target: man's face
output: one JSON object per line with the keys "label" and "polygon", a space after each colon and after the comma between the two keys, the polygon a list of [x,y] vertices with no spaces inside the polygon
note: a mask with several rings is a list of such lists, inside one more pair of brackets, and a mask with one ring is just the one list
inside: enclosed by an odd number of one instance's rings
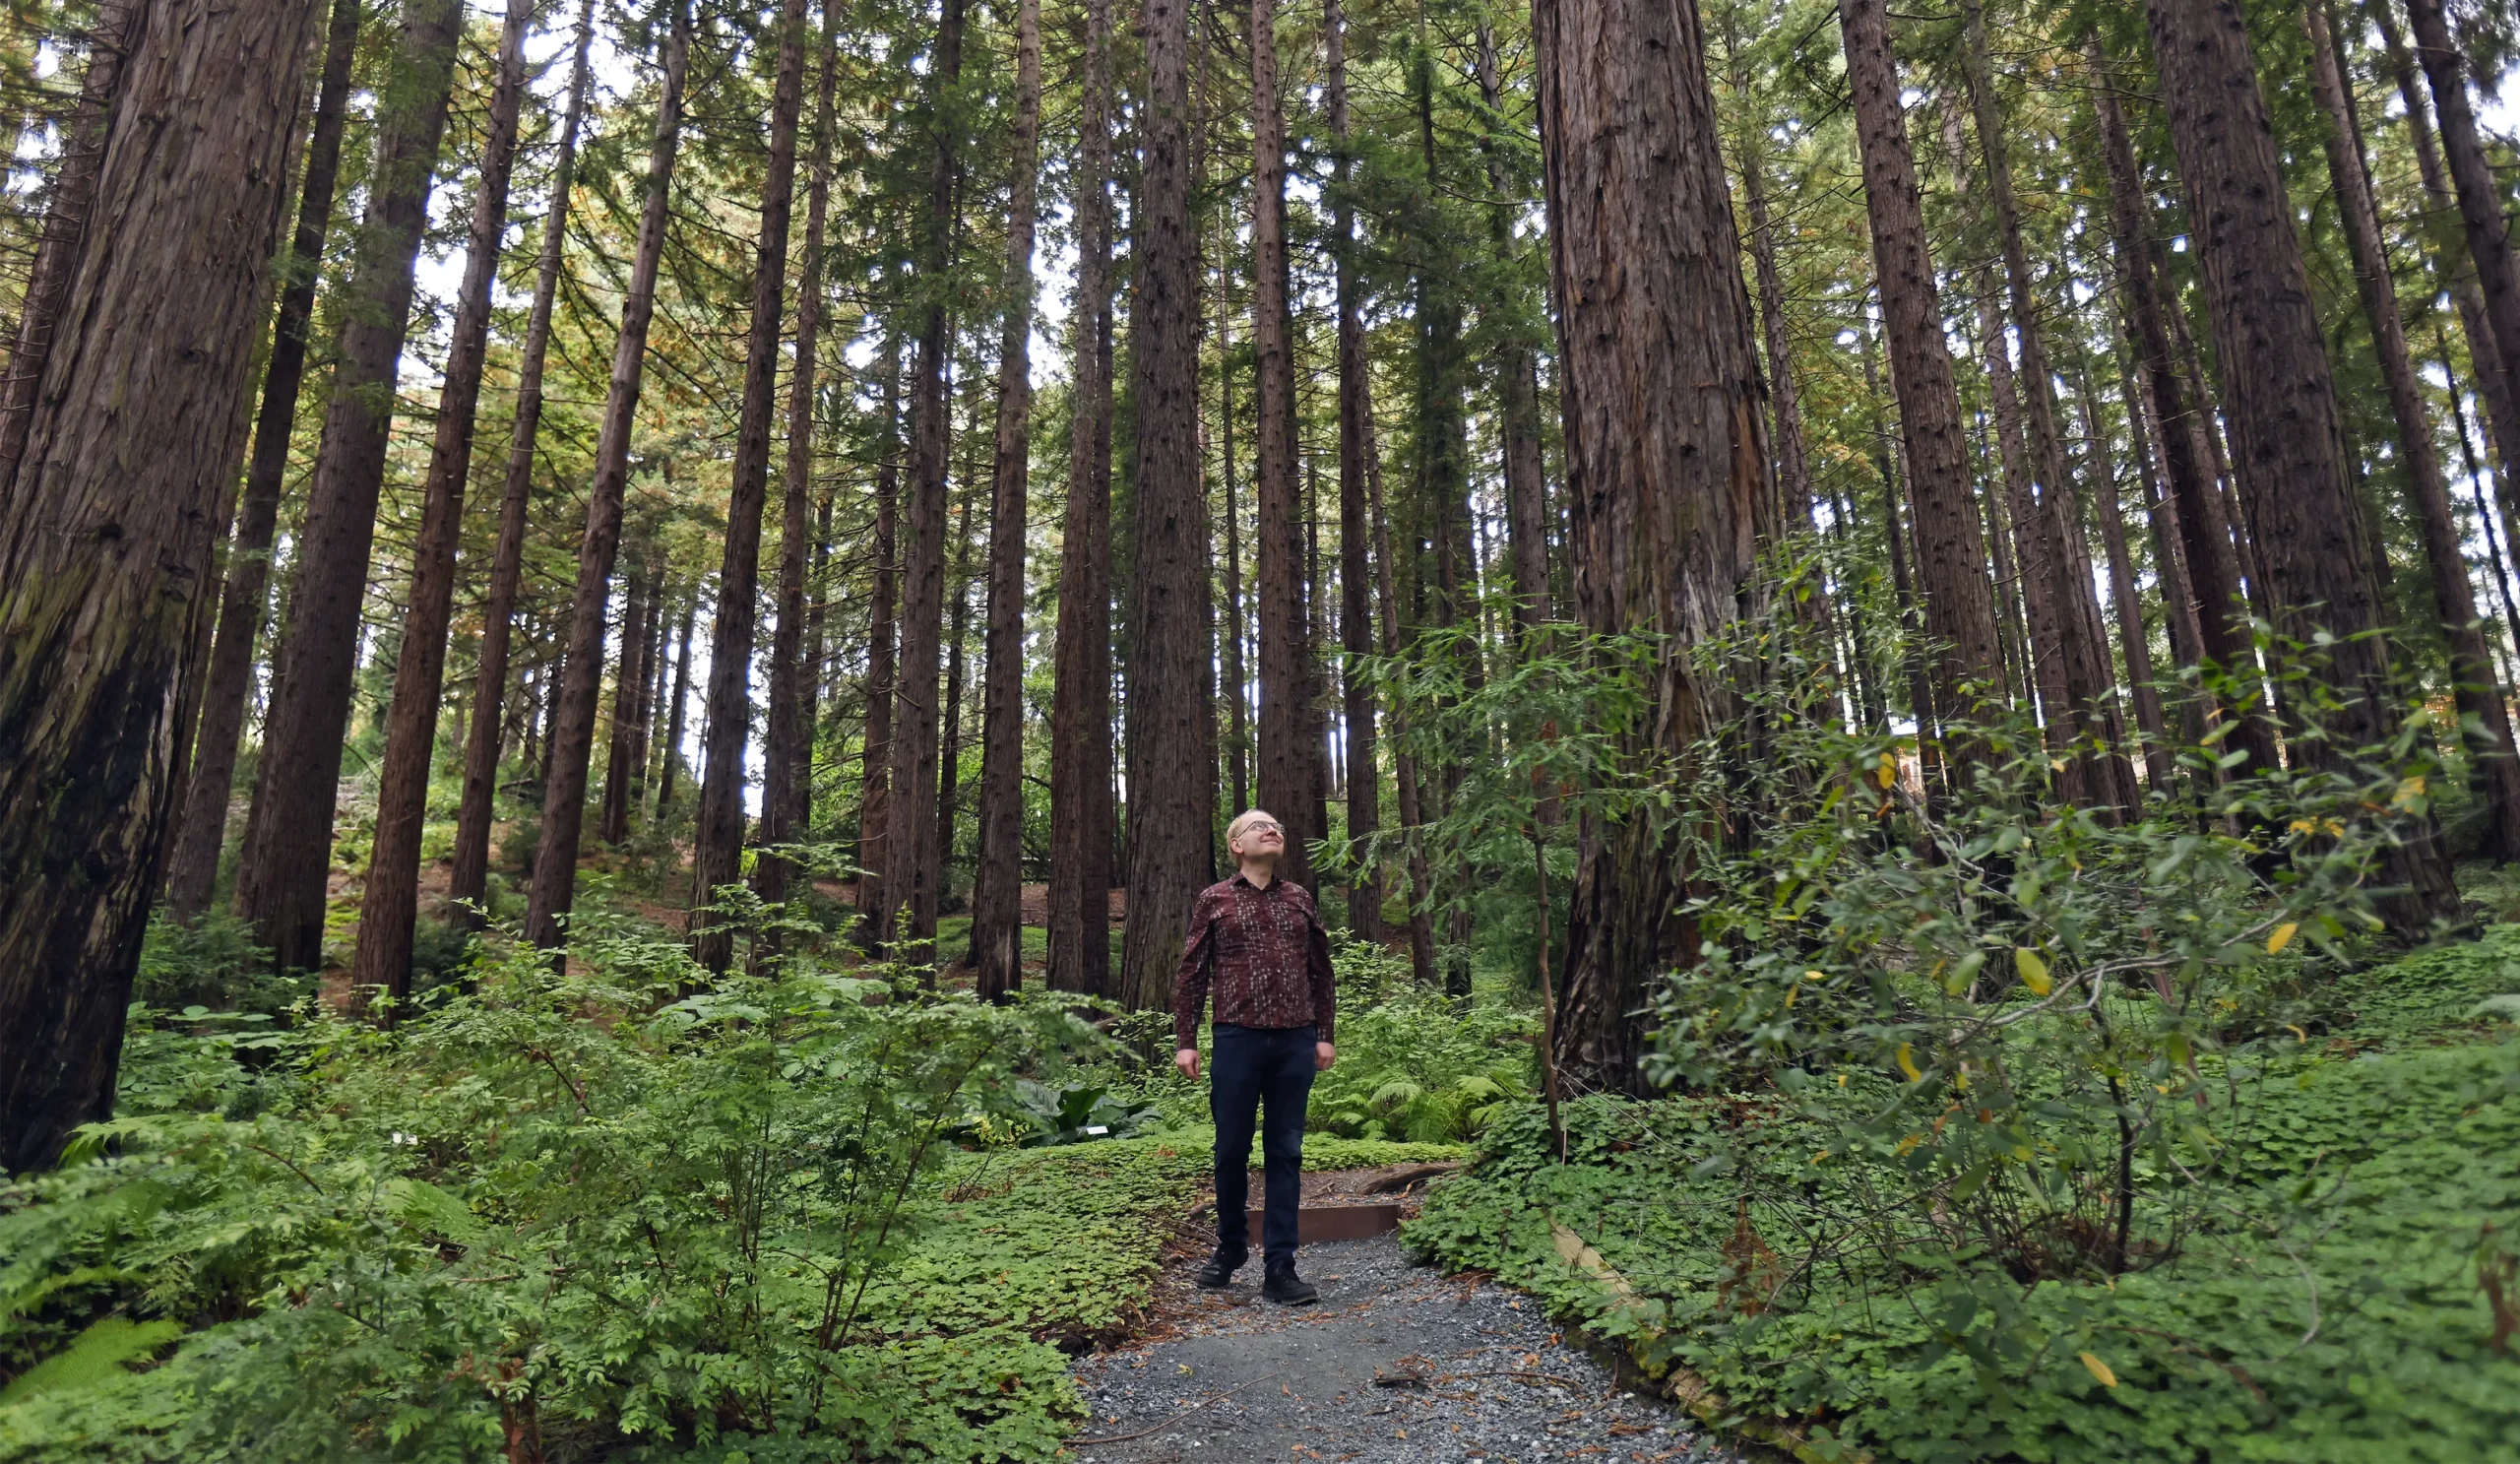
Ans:
{"label": "man's face", "polygon": [[1260,819],[1246,825],[1233,845],[1232,851],[1238,859],[1275,864],[1285,853],[1285,833],[1275,821]]}

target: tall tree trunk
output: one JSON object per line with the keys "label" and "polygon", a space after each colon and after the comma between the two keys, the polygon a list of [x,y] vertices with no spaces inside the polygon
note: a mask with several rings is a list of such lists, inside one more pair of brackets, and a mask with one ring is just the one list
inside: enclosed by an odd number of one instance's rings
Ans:
{"label": "tall tree trunk", "polygon": [[1274,0],[1250,0],[1253,153],[1252,219],[1252,313],[1256,389],[1254,491],[1259,646],[1258,800],[1286,826],[1286,849],[1279,875],[1308,889],[1314,884],[1306,845],[1326,832],[1311,825],[1319,770],[1307,670],[1310,658],[1302,581],[1295,432],[1294,366],[1290,339],[1288,244],[1286,234],[1286,130],[1279,92]]}
{"label": "tall tree trunk", "polygon": [[[2449,28],[2443,0],[2405,0],[2419,58],[2430,88],[2441,144],[2479,283],[2505,391],[2520,393],[2520,260],[2515,260],[2505,194],[2488,159],[2467,87],[2468,63]],[[2504,441],[2501,449],[2507,455],[2519,449]]]}
{"label": "tall tree trunk", "polygon": [[695,957],[712,971],[724,972],[731,958],[731,937],[710,909],[719,888],[739,882],[741,851],[745,840],[745,751],[754,725],[750,675],[757,622],[761,521],[766,508],[770,448],[777,411],[776,387],[795,173],[795,138],[801,102],[806,29],[805,0],[783,0],[760,224],[753,274],[749,335],[712,644],[701,796],[694,842],[693,908],[689,922]]}
{"label": "tall tree trunk", "polygon": [[1048,879],[1048,986],[1094,995],[1109,993],[1108,906],[1111,811],[1109,397],[1102,334],[1109,298],[1109,0],[1087,0],[1075,210],[1078,265],[1071,314],[1074,395],[1053,668],[1051,777],[1052,849]]}
{"label": "tall tree trunk", "polygon": [[461,0],[416,0],[409,6],[393,79],[383,94],[368,213],[344,309],[339,356],[298,551],[289,628],[277,660],[275,696],[266,718],[252,827],[237,884],[236,907],[272,950],[277,969],[319,969],[338,780],[354,683],[361,618],[401,360],[414,287],[414,270],[447,116],[463,11]]}
{"label": "tall tree trunk", "polygon": [[2487,814],[2486,850],[2498,859],[2520,859],[2520,758],[2514,755],[2509,718],[2476,607],[2462,541],[2419,377],[2412,361],[2369,177],[2355,142],[2359,132],[2320,0],[2308,0],[2302,12],[2310,42],[2312,91],[2331,123],[2322,140],[2354,266],[2357,287],[2388,392],[2402,463],[2428,562],[2436,611],[2450,655],[2454,701],[2470,754],[2471,780]]}
{"label": "tall tree trunk", "polygon": [[677,770],[681,764],[690,678],[691,657],[699,598],[696,586],[685,601],[677,634],[675,663],[668,701],[666,741],[660,762],[658,804],[660,810],[670,808]]}
{"label": "tall tree trunk", "polygon": [[[2479,284],[2474,254],[2462,248],[2441,250],[2432,261],[2435,270],[2447,283],[2457,308],[2478,393],[2483,401],[2494,452],[2504,468],[2497,477],[2498,508],[2505,540],[2520,538],[2520,489],[2509,468],[2520,451],[2520,413]],[[2460,209],[2442,164],[2419,72],[2393,17],[2390,3],[2366,6],[2378,26],[2394,81],[2406,112],[2408,130],[2432,214],[2455,219]]]}
{"label": "tall tree trunk", "polygon": [[870,945],[890,936],[875,924],[882,915],[883,873],[889,859],[891,736],[897,674],[898,502],[901,450],[899,401],[902,372],[898,338],[888,339],[885,368],[885,423],[874,486],[875,498],[870,552],[873,559],[864,732],[861,742],[862,776],[855,896],[862,926],[859,939]]}
{"label": "tall tree trunk", "polygon": [[950,427],[946,376],[952,343],[944,297],[953,230],[957,150],[948,99],[961,72],[966,0],[944,0],[933,55],[936,137],[929,209],[917,271],[926,291],[911,417],[913,454],[895,715],[892,729],[887,865],[876,927],[879,938],[894,941],[897,959],[917,966],[931,961],[942,874],[932,816],[939,781],[937,695],[944,593],[947,478]]}
{"label": "tall tree trunk", "polygon": [[628,840],[631,807],[629,789],[636,737],[637,704],[644,676],[643,644],[652,587],[644,554],[636,547],[627,580],[616,664],[604,792],[598,819],[598,839],[616,848]]}
{"label": "tall tree trunk", "polygon": [[1931,744],[1935,724],[1934,690],[1922,647],[1925,627],[1912,561],[1906,505],[1909,501],[1899,435],[1886,424],[1881,412],[1883,396],[1878,379],[1876,341],[1868,328],[1861,339],[1866,401],[1872,404],[1872,461],[1882,486],[1884,539],[1890,560],[1895,606],[1903,633],[1897,654],[1899,668],[1907,680],[1913,718],[1917,727],[1921,767],[1931,769]]}
{"label": "tall tree trunk", "polygon": [[[1578,606],[1588,626],[1606,634],[1644,625],[1670,638],[1646,718],[1655,753],[1685,755],[1737,710],[1730,687],[1693,669],[1690,652],[1756,608],[1755,557],[1780,525],[1763,419],[1757,350],[1694,5],[1651,6],[1624,0],[1542,0],[1535,38],[1563,376],[1561,394]],[[1644,1032],[1634,1016],[1656,977],[1696,958],[1694,922],[1673,912],[1681,883],[1676,834],[1640,817],[1618,826],[1588,818],[1570,913],[1566,982],[1556,1027],[1558,1070],[1587,1089],[1638,1090]]]}
{"label": "tall tree trunk", "polygon": [[434,757],[466,486],[470,478],[476,413],[490,326],[491,296],[504,236],[526,73],[523,49],[537,0],[510,0],[498,42],[495,77],[467,243],[467,261],[452,327],[422,502],[378,785],[376,819],[360,907],[358,939],[351,970],[352,989],[382,988],[391,999],[382,1017],[389,1024],[409,992],[427,790]]}
{"label": "tall tree trunk", "polygon": [[[1226,633],[1221,644],[1221,658],[1228,688],[1227,761],[1234,810],[1251,808],[1249,701],[1248,619],[1243,590],[1240,499],[1235,443],[1234,360],[1230,298],[1231,259],[1221,255],[1218,262],[1219,432],[1226,511],[1224,579]],[[1220,233],[1229,238],[1233,231],[1225,208],[1219,208]]]}
{"label": "tall tree trunk", "polygon": [[656,716],[664,701],[667,676],[665,627],[668,587],[664,548],[661,542],[651,545],[647,576],[650,591],[648,618],[642,632],[641,680],[627,783],[629,816],[647,824],[652,818],[648,796]]}
{"label": "tall tree trunk", "polygon": [[[2223,384],[2237,486],[2247,512],[2278,635],[2306,646],[2320,628],[2340,636],[2320,673],[2341,696],[2324,737],[2294,738],[2295,756],[2307,762],[2343,761],[2353,750],[2384,742],[2397,728],[2396,701],[2384,641],[2361,633],[2380,628],[2356,508],[2344,472],[2338,408],[2273,136],[2237,0],[2147,0],[2148,19],[2215,336],[2233,364]],[[2458,911],[2447,860],[2428,817],[2406,820],[2409,841],[2390,853],[2386,882],[2407,889],[2384,905],[2391,924],[2410,936]]]}
{"label": "tall tree trunk", "polygon": [[1035,313],[1033,273],[1040,106],[1040,0],[1018,0],[1015,112],[1005,282],[1009,303],[1002,333],[992,474],[986,659],[977,863],[975,872],[972,941],[978,992],[984,999],[999,1000],[1022,986],[1021,894],[1025,559],[1030,440],[1030,339]]}
{"label": "tall tree trunk", "polygon": [[[2077,378],[2085,428],[2090,447],[2091,478],[2110,582],[2111,601],[2140,732],[2147,783],[2154,793],[2169,794],[2175,786],[2175,762],[2170,745],[2131,558],[2106,422],[2086,371]],[[2130,436],[2142,431],[2130,411]]]}
{"label": "tall tree trunk", "polygon": [[[1342,0],[1324,0],[1328,120],[1334,141],[1334,176],[1330,194],[1337,319],[1337,391],[1341,546],[1342,636],[1347,771],[1346,814],[1349,837],[1360,848],[1380,831],[1376,696],[1361,661],[1374,653],[1366,479],[1368,370],[1358,283],[1354,278],[1355,233],[1349,190],[1353,166],[1346,58],[1346,18]],[[1379,860],[1357,859],[1348,894],[1349,923],[1356,938],[1379,946],[1383,938],[1383,888]],[[1539,591],[1546,595],[1544,538]],[[1522,540],[1516,541],[1518,572],[1523,563]]]}
{"label": "tall tree trunk", "polygon": [[[2067,470],[2042,315],[2023,233],[2005,135],[2006,121],[1994,92],[1982,0],[1962,0],[1967,87],[1985,167],[1985,179],[2003,261],[2009,310],[2021,352],[2020,384],[2030,432],[2031,466],[2039,480],[2040,532],[2052,562],[2055,605],[2067,703],[2060,708],[2069,739],[2098,746],[2075,754],[2083,801],[2103,807],[2133,810],[2142,802],[2131,766],[2122,752],[2123,732],[2076,488]],[[2002,350],[1999,335],[1989,345]]]}
{"label": "tall tree trunk", "polygon": [[940,718],[937,792],[933,811],[940,901],[948,886],[961,803],[960,779],[964,746],[970,595],[973,581],[973,530],[976,504],[976,465],[967,457],[960,477],[959,501],[955,516],[955,548],[951,569],[942,710]]}
{"label": "tall tree trunk", "polygon": [[503,735],[503,699],[530,515],[542,402],[542,380],[563,255],[577,152],[591,82],[590,51],[594,34],[593,0],[581,0],[572,71],[545,214],[534,294],[520,354],[519,375],[498,528],[484,603],[471,736],[467,741],[450,878],[451,918],[476,929],[486,917],[488,857]]}
{"label": "tall tree trunk", "polygon": [[670,208],[671,181],[680,138],[691,28],[689,0],[673,0],[638,239],[623,303],[598,443],[559,684],[555,689],[541,815],[541,840],[536,856],[526,928],[527,939],[547,950],[564,945],[563,920],[571,911],[605,641],[605,608],[620,542],[631,432],[641,390],[647,342]]}
{"label": "tall tree trunk", "polygon": [[[1526,633],[1551,617],[1548,573],[1548,513],[1534,349],[1519,333],[1508,333],[1498,358],[1500,421],[1508,534],[1516,598],[1515,621]],[[1490,242],[1502,258],[1520,254],[1513,238],[1507,180],[1502,152],[1483,127],[1479,143],[1486,160],[1492,203],[1489,211]],[[1476,75],[1487,118],[1503,117],[1505,105],[1500,62],[1492,27],[1481,21],[1476,31]]]}
{"label": "tall tree trunk", "polygon": [[[777,619],[771,660],[769,722],[766,740],[760,843],[765,847],[755,865],[754,890],[767,903],[785,902],[793,872],[788,861],[769,850],[809,839],[814,690],[819,655],[808,661],[808,592],[809,550],[811,546],[818,350],[823,317],[823,255],[829,203],[838,37],[837,0],[823,0],[805,238],[799,263],[794,354],[788,405]],[[828,529],[829,499],[824,498],[824,530]]]}
{"label": "tall tree trunk", "polygon": [[362,0],[334,0],[295,226],[277,313],[251,453],[233,534],[226,550],[216,636],[199,707],[199,726],[168,867],[164,896],[170,913],[185,921],[197,916],[211,904],[225,832],[239,743],[252,683],[253,654],[265,615],[278,512],[306,359],[309,329],[321,261],[332,216]]}
{"label": "tall tree trunk", "polygon": [[[2158,273],[2147,197],[2118,97],[2122,83],[2094,33],[2084,41],[2110,194],[2112,243],[2117,260],[2119,292],[2139,355],[2140,369],[2160,439],[2162,467],[2194,598],[2193,619],[2202,657],[2239,685],[2255,686],[2258,674],[2240,567],[2209,454],[2203,404],[2190,396],[2180,370]],[[2280,767],[2272,726],[2263,707],[2252,703],[2226,711],[2240,721],[2229,740],[2250,755],[2242,770]]]}
{"label": "tall tree trunk", "polygon": [[[200,671],[194,654],[209,604],[214,535],[225,516],[244,443],[245,388],[287,200],[286,180],[315,5],[222,6],[174,0],[147,7],[126,57],[87,216],[91,243],[73,274],[34,402],[15,488],[0,505],[0,1172],[22,1174],[51,1165],[74,1127],[111,1114],[126,1012],[180,773],[179,732]],[[152,410],[128,410],[145,393]]]}
{"label": "tall tree trunk", "polygon": [[142,7],[138,0],[99,0],[89,32],[86,62],[79,96],[62,123],[60,153],[35,251],[21,297],[17,332],[0,384],[0,503],[6,502],[29,437],[36,391],[87,238],[87,224],[94,209],[110,116]]}
{"label": "tall tree trunk", "polygon": [[1128,672],[1129,905],[1118,995],[1132,1009],[1166,1005],[1194,897],[1213,878],[1216,728],[1207,686],[1210,608],[1209,524],[1196,452],[1198,281],[1187,131],[1188,12],[1185,0],[1146,0],[1142,10],[1147,78],[1140,115],[1141,162],[1133,219],[1136,226],[1134,302],[1136,565]]}
{"label": "tall tree trunk", "polygon": [[[1402,709],[1393,707],[1388,724],[1394,746],[1396,805],[1407,845],[1409,938],[1414,981],[1423,988],[1439,983],[1432,934],[1432,884],[1421,831],[1425,821],[1418,763],[1410,747]],[[1384,658],[1397,662],[1402,646],[1394,554],[1381,478],[1379,449],[1375,439],[1368,377],[1360,406],[1364,464],[1376,579],[1377,619]]]}
{"label": "tall tree trunk", "polygon": [[1926,242],[1920,195],[1882,0],[1840,0],[1839,9],[1858,125],[1872,244],[1915,504],[1925,627],[1938,646],[1932,660],[1933,692],[1942,720],[1966,717],[1975,698],[1963,686],[1995,683],[2003,673],[1980,518],[1976,510],[1954,374],[1944,335],[1945,324]]}

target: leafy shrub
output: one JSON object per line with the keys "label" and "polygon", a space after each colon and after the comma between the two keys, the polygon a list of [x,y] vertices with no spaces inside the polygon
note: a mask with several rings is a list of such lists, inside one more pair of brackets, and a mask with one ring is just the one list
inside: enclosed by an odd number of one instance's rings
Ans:
{"label": "leafy shrub", "polygon": [[1374,1005],[1345,1007],[1348,976],[1342,969],[1343,1013],[1338,1028],[1338,1062],[1315,1076],[1306,1120],[1313,1131],[1352,1137],[1442,1143],[1470,1139],[1504,1108],[1533,1092],[1537,1019],[1529,1013],[1494,1004],[1472,1005],[1402,985]]}
{"label": "leafy shrub", "polygon": [[152,914],[134,985],[133,999],[147,1006],[171,1009],[198,1006],[214,1010],[283,1012],[309,988],[301,978],[273,974],[269,951],[256,943],[249,924],[225,912],[205,912],[188,923],[167,919],[162,913]]}
{"label": "leafy shrub", "polygon": [[[812,1439],[820,1457],[988,1458],[1048,1453],[1073,1404],[1056,1352],[1004,1327],[947,1344],[882,1281],[941,1211],[934,1180],[952,1151],[943,1135],[980,1118],[1015,1121],[1006,1095],[1021,1070],[1055,1075],[1061,1049],[1093,1037],[1054,1005],[995,1008],[794,964],[711,985],[676,946],[593,920],[577,930],[570,975],[520,949],[483,963],[475,988],[415,1011],[390,1035],[308,1014],[296,1032],[138,1021],[117,1117],[84,1130],[61,1169],[0,1188],[1,1460],[478,1458],[529,1436],[550,1457],[672,1452],[717,1441]],[[248,1041],[278,1049],[259,1072],[233,1060]]]}

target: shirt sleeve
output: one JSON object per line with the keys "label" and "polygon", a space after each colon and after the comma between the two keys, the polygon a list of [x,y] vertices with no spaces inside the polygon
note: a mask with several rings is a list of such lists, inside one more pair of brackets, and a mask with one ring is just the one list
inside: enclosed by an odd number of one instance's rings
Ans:
{"label": "shirt sleeve", "polygon": [[1336,997],[1335,979],[1327,932],[1315,903],[1307,897],[1305,904],[1307,930],[1307,969],[1317,1043],[1334,1043]]}
{"label": "shirt sleeve", "polygon": [[1173,1010],[1176,1050],[1196,1049],[1198,1025],[1208,998],[1213,965],[1215,917],[1214,904],[1204,892],[1194,905],[1184,950],[1173,981]]}

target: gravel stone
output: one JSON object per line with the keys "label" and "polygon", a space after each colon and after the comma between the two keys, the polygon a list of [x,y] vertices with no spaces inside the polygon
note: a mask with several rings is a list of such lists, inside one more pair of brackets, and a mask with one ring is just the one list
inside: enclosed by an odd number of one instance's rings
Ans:
{"label": "gravel stone", "polygon": [[1232,1292],[1197,1294],[1173,1331],[1130,1349],[1080,1358],[1072,1369],[1092,1414],[1070,1444],[1087,1464],[1277,1464],[1339,1461],[1343,1464],[1525,1464],[1577,1459],[1611,1464],[1743,1464],[1744,1456],[1708,1438],[1696,1423],[1659,1399],[1621,1391],[1606,1368],[1560,1338],[1536,1300],[1491,1281],[1454,1277],[1411,1262],[1395,1237],[1305,1247],[1297,1268],[1322,1294],[1313,1306],[1282,1307],[1260,1299],[1258,1256],[1238,1274]]}

